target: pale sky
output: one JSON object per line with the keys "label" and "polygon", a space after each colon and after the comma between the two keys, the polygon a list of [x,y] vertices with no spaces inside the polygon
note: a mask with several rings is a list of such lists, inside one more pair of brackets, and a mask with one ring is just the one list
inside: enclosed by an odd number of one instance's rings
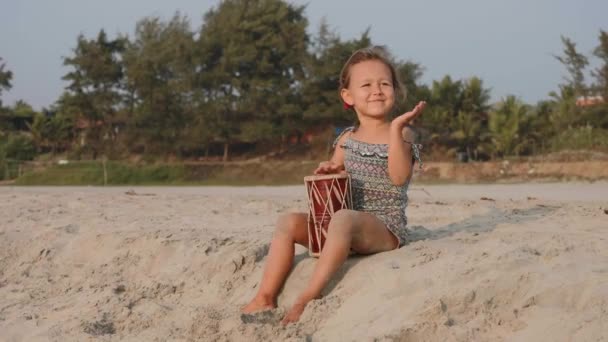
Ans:
{"label": "pale sky", "polygon": [[[306,15],[309,21],[309,32],[316,32],[321,19],[325,17],[332,28],[345,40],[357,37],[369,26],[373,43],[387,45],[397,58],[421,63],[426,69],[421,83],[428,84],[449,74],[454,80],[478,75],[491,90],[493,102],[512,94],[529,103],[548,98],[548,92],[556,90],[565,75],[565,69],[553,56],[562,52],[561,34],[572,39],[580,52],[590,57],[592,51],[599,43],[598,37],[600,30],[608,31],[608,1],[604,0],[391,0],[362,1],[351,0],[290,0],[297,5],[307,4]],[[212,7],[216,7],[219,1],[203,0],[108,0],[102,1],[80,0],[0,0],[0,56],[8,69],[14,73],[12,90],[2,94],[3,104],[10,105],[22,98],[37,109],[47,107],[57,100],[66,85],[60,78],[69,71],[62,64],[62,57],[70,56],[80,33],[92,39],[103,27],[112,39],[118,33],[125,33],[132,37],[136,22],[147,16],[158,16],[168,21],[177,10],[190,17],[193,31],[200,27],[203,14]]]}

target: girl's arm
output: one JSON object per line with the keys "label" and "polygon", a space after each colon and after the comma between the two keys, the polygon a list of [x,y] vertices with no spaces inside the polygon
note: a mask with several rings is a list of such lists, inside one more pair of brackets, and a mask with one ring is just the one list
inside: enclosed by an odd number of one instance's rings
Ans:
{"label": "girl's arm", "polygon": [[390,127],[390,131],[388,153],[388,169],[389,177],[392,183],[397,186],[402,186],[411,178],[412,172],[412,153],[411,144],[404,141],[405,136],[408,124],[421,114],[427,104],[421,101],[413,110],[398,117],[393,120]]}
{"label": "girl's arm", "polygon": [[341,146],[347,138],[352,132],[347,132],[339,137],[335,145],[334,152],[330,160],[321,162],[318,167],[314,170],[314,174],[330,174],[339,173],[344,171],[344,150]]}
{"label": "girl's arm", "polygon": [[391,126],[388,154],[388,169],[389,177],[392,183],[397,186],[402,186],[410,179],[412,172],[412,163],[411,144],[404,142],[404,133],[406,129],[405,127],[400,130],[396,127]]}

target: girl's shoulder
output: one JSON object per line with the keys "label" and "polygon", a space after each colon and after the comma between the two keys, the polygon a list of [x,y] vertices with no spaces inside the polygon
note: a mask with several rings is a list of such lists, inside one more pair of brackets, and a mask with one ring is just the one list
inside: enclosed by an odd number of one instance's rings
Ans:
{"label": "girl's shoulder", "polygon": [[342,145],[345,139],[346,139],[351,136],[354,131],[356,128],[355,126],[351,126],[343,129],[339,134],[334,141],[332,145],[334,149],[337,145]]}

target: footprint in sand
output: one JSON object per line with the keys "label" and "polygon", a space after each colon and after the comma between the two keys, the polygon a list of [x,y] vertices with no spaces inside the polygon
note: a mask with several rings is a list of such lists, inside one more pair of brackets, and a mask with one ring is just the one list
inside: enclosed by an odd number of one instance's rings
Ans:
{"label": "footprint in sand", "polygon": [[273,309],[271,310],[267,310],[253,313],[245,314],[241,314],[240,318],[243,324],[278,324],[281,320],[284,314],[283,309]]}
{"label": "footprint in sand", "polygon": [[76,234],[79,232],[80,228],[77,224],[69,224],[65,226],[56,227],[55,229],[61,231],[63,231],[69,234]]}

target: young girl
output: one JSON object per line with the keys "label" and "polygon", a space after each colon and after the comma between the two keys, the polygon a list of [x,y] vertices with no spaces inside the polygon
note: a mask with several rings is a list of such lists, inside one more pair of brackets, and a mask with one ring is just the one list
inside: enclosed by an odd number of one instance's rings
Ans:
{"label": "young girl", "polygon": [[[373,47],[356,51],[345,64],[340,75],[340,95],[345,107],[354,109],[359,121],[358,127],[348,129],[338,137],[331,160],[320,163],[314,174],[327,174],[345,172],[350,173],[352,184],[353,210],[341,210],[335,213],[329,224],[327,239],[308,285],[284,317],[283,324],[297,321],[310,301],[320,297],[322,289],[347,258],[351,250],[359,254],[371,254],[396,249],[404,244],[406,237],[406,223],[405,208],[407,204],[407,187],[412,174],[413,158],[419,159],[417,146],[408,142],[408,124],[421,114],[426,104],[421,102],[411,111],[401,115],[390,121],[389,115],[398,97],[404,95],[403,86],[398,79],[395,69],[381,47]],[[250,303],[241,309],[244,314],[277,307],[275,301],[292,265],[295,242],[308,248],[307,213],[292,213],[280,217],[271,244],[268,258],[259,290]]]}

